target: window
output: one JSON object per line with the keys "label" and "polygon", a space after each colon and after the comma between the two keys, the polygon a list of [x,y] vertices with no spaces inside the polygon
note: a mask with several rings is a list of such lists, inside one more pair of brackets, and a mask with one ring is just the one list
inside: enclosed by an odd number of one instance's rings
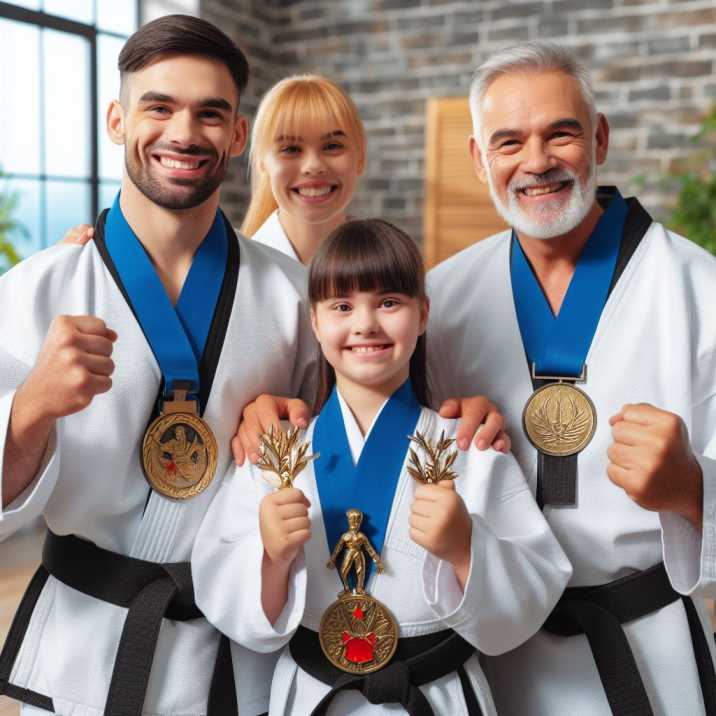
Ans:
{"label": "window", "polygon": [[136,29],[139,15],[138,0],[18,0],[0,3],[0,92],[3,108],[0,116],[0,192],[18,197],[14,217],[22,228],[10,237],[22,258],[57,242],[68,228],[82,222],[92,223],[99,210],[109,205],[120,184],[122,167],[122,148],[114,145],[107,138],[104,125],[105,112],[110,100],[118,95],[119,79],[116,66],[119,52],[127,37]]}

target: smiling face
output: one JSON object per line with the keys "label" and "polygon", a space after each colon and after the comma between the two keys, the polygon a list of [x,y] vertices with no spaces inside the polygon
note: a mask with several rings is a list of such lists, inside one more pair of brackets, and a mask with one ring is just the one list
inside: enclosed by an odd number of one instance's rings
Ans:
{"label": "smiling face", "polygon": [[596,194],[596,166],[605,162],[608,143],[608,126],[603,114],[593,118],[575,79],[560,71],[543,72],[514,72],[503,75],[490,84],[482,99],[480,116],[479,137],[471,137],[470,149],[477,175],[488,183],[497,210],[517,232],[533,238],[553,238],[567,234],[581,223],[594,205]]}
{"label": "smiling face", "polygon": [[346,296],[331,298],[316,303],[312,310],[312,324],[324,356],[336,372],[336,382],[339,388],[347,384],[381,390],[388,397],[409,377],[410,361],[419,336],[425,331],[428,313],[428,301],[396,292],[355,291]]}
{"label": "smiling face", "polygon": [[345,211],[353,196],[362,167],[355,143],[342,128],[329,123],[319,127],[306,125],[299,136],[277,135],[260,162],[260,171],[267,172],[272,192],[283,218],[309,224],[320,224],[345,215]]}
{"label": "smiling face", "polygon": [[190,209],[201,204],[214,194],[225,177],[230,157],[240,154],[246,144],[247,130],[246,120],[236,114],[239,98],[238,90],[228,69],[222,62],[208,57],[189,55],[169,56],[162,58],[143,69],[126,75],[121,101],[110,105],[107,121],[111,140],[125,146],[125,174],[146,198],[162,207],[175,210]]}

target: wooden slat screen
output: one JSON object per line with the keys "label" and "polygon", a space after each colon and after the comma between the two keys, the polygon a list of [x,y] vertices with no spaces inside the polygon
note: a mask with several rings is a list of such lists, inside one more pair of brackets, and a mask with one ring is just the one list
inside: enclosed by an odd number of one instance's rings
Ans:
{"label": "wooden slat screen", "polygon": [[506,228],[505,224],[493,208],[487,185],[481,183],[475,174],[468,149],[468,137],[473,132],[467,97],[430,98],[427,103],[425,200],[424,215],[424,249],[426,265],[430,267],[477,241]]}

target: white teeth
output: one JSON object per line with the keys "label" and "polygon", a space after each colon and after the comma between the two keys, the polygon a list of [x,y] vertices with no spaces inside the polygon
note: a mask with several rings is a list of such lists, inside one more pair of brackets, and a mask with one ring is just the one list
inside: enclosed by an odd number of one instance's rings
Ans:
{"label": "white teeth", "polygon": [[181,161],[173,159],[163,156],[160,157],[160,162],[163,166],[168,168],[183,169],[195,169],[199,167],[201,161],[195,161],[191,162],[187,161]]}
{"label": "white teeth", "polygon": [[299,187],[298,192],[301,196],[316,197],[323,196],[327,194],[331,191],[331,186],[326,185],[321,187]]}
{"label": "white teeth", "polygon": [[351,348],[352,352],[361,353],[372,353],[381,350],[385,347],[381,345],[374,345],[372,346],[355,346]]}
{"label": "white teeth", "polygon": [[528,187],[524,189],[524,193],[528,196],[538,196],[557,191],[562,187],[562,182],[542,186],[532,187]]}

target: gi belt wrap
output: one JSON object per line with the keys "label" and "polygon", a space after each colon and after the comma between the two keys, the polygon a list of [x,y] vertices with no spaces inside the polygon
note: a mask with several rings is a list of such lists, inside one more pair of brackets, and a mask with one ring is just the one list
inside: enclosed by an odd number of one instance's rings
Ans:
{"label": "gi belt wrap", "polygon": [[372,704],[400,703],[410,716],[435,716],[431,706],[418,687],[457,671],[460,679],[469,716],[481,716],[482,712],[478,701],[463,665],[476,652],[475,648],[452,630],[446,630],[424,636],[403,638],[399,640],[396,652],[390,663],[382,669],[365,675],[356,675],[344,672],[333,666],[326,658],[321,650],[318,633],[300,626],[289,644],[291,654],[299,667],[315,678],[333,687],[311,712],[311,716],[325,716],[332,701],[341,690],[359,690]]}
{"label": "gi belt wrap", "polygon": [[[195,604],[190,564],[186,562],[159,564],[120,555],[73,536],[58,536],[49,531],[43,549],[43,566],[54,578],[87,595],[128,609],[127,615],[116,656],[104,713],[108,716],[141,716],[162,618],[185,621],[204,617]],[[229,644],[226,638],[222,637],[216,660],[207,709],[208,716],[230,716],[238,713]]]}
{"label": "gi belt wrap", "polygon": [[623,628],[622,624],[647,615],[681,599],[685,608],[707,716],[716,716],[716,676],[705,635],[692,600],[677,593],[671,586],[663,562],[651,568],[600,586],[567,588],[542,628],[549,632],[561,636],[586,635],[612,712],[616,716],[650,716],[654,713]]}

